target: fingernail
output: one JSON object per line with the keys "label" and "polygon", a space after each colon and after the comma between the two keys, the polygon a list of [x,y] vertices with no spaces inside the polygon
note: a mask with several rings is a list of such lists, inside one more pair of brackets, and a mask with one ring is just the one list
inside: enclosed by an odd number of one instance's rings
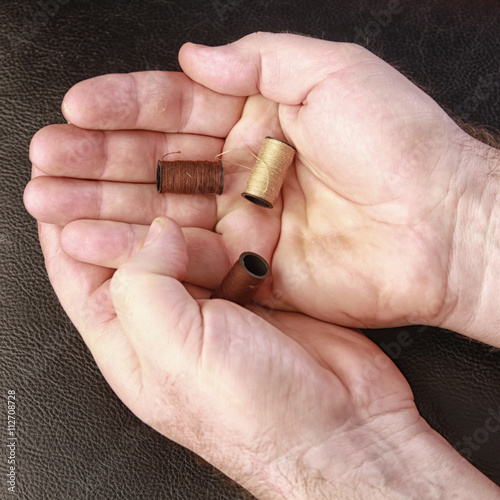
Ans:
{"label": "fingernail", "polygon": [[143,248],[144,247],[150,244],[158,237],[165,225],[164,219],[158,218],[156,218],[152,223],[143,244]]}

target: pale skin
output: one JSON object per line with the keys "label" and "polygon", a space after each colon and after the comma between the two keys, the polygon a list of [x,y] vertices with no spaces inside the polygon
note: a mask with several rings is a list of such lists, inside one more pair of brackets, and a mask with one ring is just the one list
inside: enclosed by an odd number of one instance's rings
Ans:
{"label": "pale skin", "polygon": [[[81,333],[109,384],[139,418],[170,438],[195,451],[260,498],[471,498],[498,498],[500,490],[456,453],[418,414],[410,388],[395,366],[376,346],[352,328],[424,323],[450,328],[499,347],[497,297],[498,230],[495,216],[497,152],[463,133],[435,102],[386,63],[360,47],[289,35],[256,34],[223,47],[211,48],[185,44],[178,57],[185,73],[154,72],[103,76],[76,84],[65,97],[62,111],[71,124],[50,126],[36,133],[30,148],[34,177],[25,191],[25,206],[39,220],[40,238],[49,276],[61,303]],[[175,159],[212,159],[223,151],[226,186],[221,197],[158,195],[155,186],[155,162],[167,152],[181,150]],[[294,144],[298,152],[273,211],[254,206],[240,196],[263,137],[270,135]],[[256,251],[271,262],[273,280],[256,296],[257,304],[247,308],[207,298],[242,251]]]}

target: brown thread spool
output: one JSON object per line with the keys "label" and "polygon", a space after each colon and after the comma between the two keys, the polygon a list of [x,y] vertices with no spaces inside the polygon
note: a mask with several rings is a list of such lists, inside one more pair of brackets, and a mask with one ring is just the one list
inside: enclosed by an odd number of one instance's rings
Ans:
{"label": "brown thread spool", "polygon": [[226,275],[219,286],[212,294],[211,298],[220,298],[229,300],[243,306],[249,303],[255,295],[258,289],[270,274],[270,268],[266,260],[257,254],[252,252],[244,252]]}
{"label": "brown thread spool", "polygon": [[159,160],[157,166],[157,189],[159,193],[192,194],[222,194],[224,185],[224,175],[221,161],[165,161]]}
{"label": "brown thread spool", "polygon": [[295,148],[284,142],[271,137],[266,137],[259,154],[242,196],[248,200],[260,206],[268,208],[273,208],[273,204],[277,198],[281,189],[287,170],[293,161],[296,152]]}

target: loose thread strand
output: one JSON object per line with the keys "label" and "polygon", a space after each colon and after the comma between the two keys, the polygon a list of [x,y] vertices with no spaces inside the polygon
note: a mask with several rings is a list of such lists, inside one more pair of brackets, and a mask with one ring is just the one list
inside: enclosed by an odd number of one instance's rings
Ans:
{"label": "loose thread strand", "polygon": [[[240,148],[236,148],[238,149],[232,149],[224,151],[214,156],[216,158],[220,157],[228,153],[236,151],[245,151],[245,152],[250,154],[256,159],[258,159],[258,157],[250,151]],[[230,161],[225,159],[222,159],[222,161],[228,163],[232,165],[238,166],[245,169],[252,170],[252,167],[250,167],[233,162]]]}

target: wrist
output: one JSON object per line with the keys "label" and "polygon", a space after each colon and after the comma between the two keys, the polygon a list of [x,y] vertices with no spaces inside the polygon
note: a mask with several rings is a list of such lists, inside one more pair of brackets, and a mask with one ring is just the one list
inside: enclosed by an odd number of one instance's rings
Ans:
{"label": "wrist", "polygon": [[480,498],[487,500],[499,497],[500,489],[470,464],[419,416],[412,412],[403,417],[388,414],[362,425],[347,429],[343,428],[339,434],[317,446],[302,450],[294,449],[266,467],[255,467],[247,482],[242,478],[238,478],[259,500],[276,499],[299,500],[312,498],[334,500],[405,500],[413,498],[433,500]]}
{"label": "wrist", "polygon": [[425,423],[414,408],[403,415],[386,414],[368,422],[349,422],[340,427],[333,435],[314,440],[304,439],[304,443],[286,450],[273,448],[273,460],[245,460],[246,466],[241,467],[241,455],[238,461],[239,474],[229,474],[260,500],[307,500],[311,498],[330,500],[368,500],[407,499],[408,472],[400,465],[404,463],[405,451],[400,451],[413,437]]}
{"label": "wrist", "polygon": [[487,500],[499,498],[500,489],[466,460],[440,435],[429,426],[420,416],[396,419],[392,413],[381,417],[367,425],[371,436],[368,441],[362,434],[354,437],[364,443],[363,449],[359,454],[359,464],[353,470],[350,483],[352,487],[349,495],[337,498],[400,500],[416,499],[437,500],[463,500],[475,497]]}
{"label": "wrist", "polygon": [[[493,500],[500,497],[500,488],[473,466],[464,458],[439,434],[424,423],[424,430],[404,446],[404,456],[400,468],[400,475],[394,484],[388,484],[388,498],[400,499],[409,498],[433,500],[467,500],[471,498],[480,498],[486,500]],[[401,481],[406,482],[403,490]],[[399,454],[403,457],[403,451]]]}
{"label": "wrist", "polygon": [[456,219],[452,254],[450,259],[447,303],[452,305],[450,312],[439,326],[461,333],[486,343],[500,347],[500,312],[498,305],[500,270],[500,151],[466,135],[462,147],[462,160],[457,169],[457,184],[461,186],[456,211],[452,216]]}

